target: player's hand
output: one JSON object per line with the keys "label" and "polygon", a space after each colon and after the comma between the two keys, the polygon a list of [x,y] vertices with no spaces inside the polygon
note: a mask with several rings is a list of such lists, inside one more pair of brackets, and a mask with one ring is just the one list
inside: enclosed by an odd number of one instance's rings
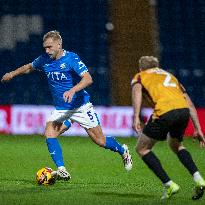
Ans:
{"label": "player's hand", "polygon": [[76,92],[72,89],[71,89],[68,91],[64,92],[63,97],[65,102],[71,103],[69,102],[71,102],[73,97],[75,93]]}
{"label": "player's hand", "polygon": [[133,121],[133,125],[132,126],[134,130],[138,133],[140,133],[142,131],[141,122],[139,118],[140,117],[134,117]]}
{"label": "player's hand", "polygon": [[8,72],[10,73],[7,73],[2,77],[1,82],[4,83],[9,81],[12,80],[13,76],[12,72]]}
{"label": "player's hand", "polygon": [[205,138],[202,132],[203,131],[195,131],[193,137],[195,138],[193,139],[198,139],[199,143],[201,148],[205,148]]}

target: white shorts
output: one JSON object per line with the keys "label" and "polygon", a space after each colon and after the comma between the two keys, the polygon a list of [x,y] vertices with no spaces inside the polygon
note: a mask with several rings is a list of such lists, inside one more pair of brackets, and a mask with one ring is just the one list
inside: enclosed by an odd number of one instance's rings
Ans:
{"label": "white shorts", "polygon": [[95,127],[99,125],[100,125],[100,123],[98,119],[98,117],[93,107],[92,103],[88,103],[78,108],[71,110],[56,110],[52,111],[51,115],[47,120],[47,122],[51,121],[55,121],[64,123],[66,121],[72,122],[70,123],[76,122],[82,126],[83,128],[87,128],[87,129]]}

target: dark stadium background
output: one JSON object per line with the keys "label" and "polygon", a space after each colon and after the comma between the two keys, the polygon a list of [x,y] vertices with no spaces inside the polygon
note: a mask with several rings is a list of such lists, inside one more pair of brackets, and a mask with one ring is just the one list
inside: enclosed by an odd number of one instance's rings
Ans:
{"label": "dark stadium background", "polygon": [[[32,0],[1,0],[0,15],[0,23],[1,27],[0,32],[0,76],[9,71],[25,63],[30,62],[43,52],[42,45],[42,37],[45,32],[56,29],[61,32],[64,42],[64,48],[78,53],[89,68],[94,80],[94,84],[88,89],[92,96],[92,102],[96,105],[131,105],[130,90],[130,80],[136,71],[137,65],[137,59],[142,55],[155,55],[160,58],[162,67],[172,72],[181,80],[197,107],[205,107],[205,85],[204,81],[205,73],[204,69],[205,61],[205,0],[200,0],[196,1],[192,0],[156,1],[130,0],[126,1],[120,0],[71,0],[67,1],[63,0],[46,0],[42,1]],[[38,73],[34,73],[30,75],[18,77],[11,83],[4,85],[0,84],[0,104],[52,104],[52,100],[48,89],[46,80],[44,76]]]}

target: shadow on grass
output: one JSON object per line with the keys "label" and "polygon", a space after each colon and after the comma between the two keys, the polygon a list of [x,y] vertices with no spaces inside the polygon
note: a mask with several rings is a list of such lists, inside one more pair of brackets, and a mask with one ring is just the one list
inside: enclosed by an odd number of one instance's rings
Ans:
{"label": "shadow on grass", "polygon": [[63,181],[57,181],[54,185],[46,186],[42,185],[38,185],[35,181],[35,178],[34,180],[24,179],[11,179],[3,178],[5,179],[0,179],[0,194],[8,193],[9,191],[9,194],[18,194],[18,195],[30,193],[34,193],[39,194],[37,193],[52,192],[56,192],[56,190],[59,192],[76,191],[74,190],[85,189],[87,186],[84,184],[73,184],[69,182]]}
{"label": "shadow on grass", "polygon": [[0,179],[0,181],[6,183],[4,182],[8,182],[8,184],[13,182],[15,184],[28,184],[26,185],[30,184],[33,184],[34,186],[35,182],[35,179],[31,180],[27,179],[9,179],[11,178],[7,179],[9,178],[3,178],[5,179]]}
{"label": "shadow on grass", "polygon": [[[174,197],[172,199],[166,200],[161,200],[160,197],[153,194],[133,193],[128,193],[110,192],[93,192],[92,194],[102,198],[106,198],[107,196],[111,196],[113,199],[118,198],[118,200],[122,200],[122,204],[137,205],[177,205],[185,204],[188,205],[193,205],[193,201],[189,199],[186,199]],[[116,204],[114,200],[112,205]],[[126,199],[126,203],[124,202]],[[201,204],[200,202],[199,204]]]}
{"label": "shadow on grass", "polygon": [[151,195],[139,193],[140,194],[134,193],[125,193],[109,192],[93,192],[94,195],[101,196],[114,196],[126,198],[145,198],[143,199],[147,198],[147,199],[155,197],[153,196],[155,195]]}

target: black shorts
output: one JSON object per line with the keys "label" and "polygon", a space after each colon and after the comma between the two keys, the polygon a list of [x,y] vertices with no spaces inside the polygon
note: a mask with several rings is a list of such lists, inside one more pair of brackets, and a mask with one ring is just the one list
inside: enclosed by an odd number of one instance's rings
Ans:
{"label": "black shorts", "polygon": [[170,111],[162,115],[157,119],[152,119],[152,115],[150,118],[148,122],[145,126],[143,130],[143,133],[149,137],[158,140],[166,140],[168,132],[170,135],[170,137],[175,138],[182,142],[184,133],[189,121],[190,115],[189,110],[188,108],[184,108],[182,109],[178,109]]}

